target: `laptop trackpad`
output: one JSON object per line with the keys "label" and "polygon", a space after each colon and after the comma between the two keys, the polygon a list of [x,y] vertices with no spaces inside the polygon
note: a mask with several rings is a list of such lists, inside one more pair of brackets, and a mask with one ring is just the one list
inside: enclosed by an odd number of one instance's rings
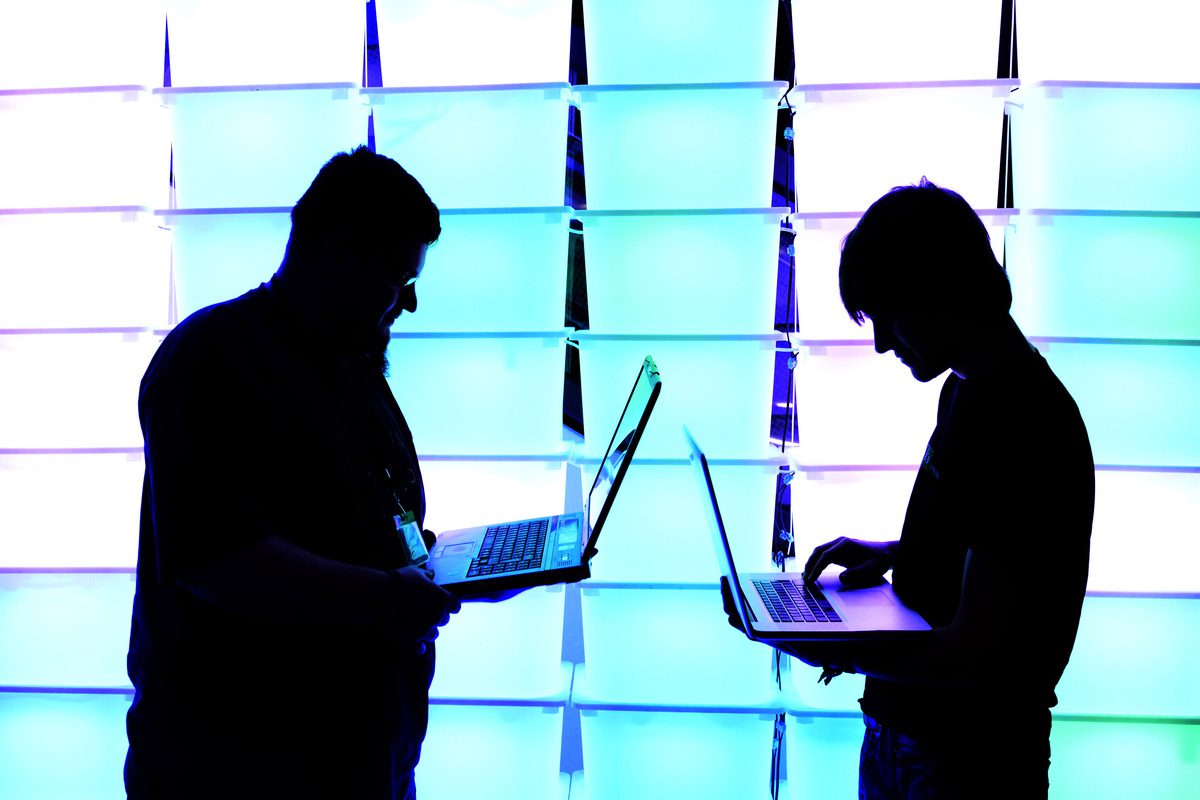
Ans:
{"label": "laptop trackpad", "polygon": [[874,608],[894,606],[895,604],[888,591],[884,591],[877,587],[867,589],[845,590],[837,591],[836,595],[840,603],[849,608]]}
{"label": "laptop trackpad", "polygon": [[470,555],[474,547],[474,542],[468,542],[464,543],[459,543],[443,547],[440,556],[445,557],[463,555]]}

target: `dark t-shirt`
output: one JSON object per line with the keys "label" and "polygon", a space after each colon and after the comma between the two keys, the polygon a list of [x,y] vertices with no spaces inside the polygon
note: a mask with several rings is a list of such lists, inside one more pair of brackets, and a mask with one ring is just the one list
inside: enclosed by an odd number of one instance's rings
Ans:
{"label": "dark t-shirt", "polygon": [[1005,624],[1021,632],[1012,652],[993,651],[976,685],[963,689],[868,678],[862,705],[868,715],[927,741],[978,747],[978,731],[989,731],[1019,749],[1044,750],[1049,729],[1049,710],[1056,702],[1054,691],[1073,646],[1086,585],[1094,498],[1094,467],[1088,437],[1076,405],[1041,355],[1032,351],[991,376],[962,379],[952,373],[942,388],[937,421],[912,491],[893,571],[896,593],[935,627],[949,624],[957,612],[968,550],[986,554],[1001,568],[1006,590]]}
{"label": "dark t-shirt", "polygon": [[427,722],[427,693],[433,670],[433,650],[422,656],[369,627],[276,624],[224,611],[183,588],[178,579],[189,568],[213,561],[272,534],[322,557],[383,570],[403,566],[405,557],[392,521],[398,502],[424,519],[423,487],[410,433],[383,377],[360,361],[335,352],[291,315],[280,287],[271,282],[237,299],[196,312],[167,336],[143,378],[139,401],[146,456],[137,581],[128,664],[136,695],[127,722],[130,744],[125,776],[131,797],[321,797],[390,798],[417,761]]}

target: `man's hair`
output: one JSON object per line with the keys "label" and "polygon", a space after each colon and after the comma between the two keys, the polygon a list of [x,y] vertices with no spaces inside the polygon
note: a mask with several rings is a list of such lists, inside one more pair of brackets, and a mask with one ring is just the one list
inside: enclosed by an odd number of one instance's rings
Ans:
{"label": "man's hair", "polygon": [[349,248],[366,248],[377,242],[381,234],[389,236],[397,244],[430,244],[437,240],[441,231],[439,211],[419,182],[394,160],[360,146],[351,152],[337,154],[324,165],[291,212],[292,229],[287,249],[288,257],[297,257],[315,248],[325,236],[337,236]]}
{"label": "man's hair", "polygon": [[872,204],[843,242],[839,278],[842,301],[848,313],[859,324],[874,314],[902,311],[976,318],[1007,314],[1013,300],[1008,278],[995,256],[986,227],[968,203],[959,194],[922,179],[918,185],[896,187]]}

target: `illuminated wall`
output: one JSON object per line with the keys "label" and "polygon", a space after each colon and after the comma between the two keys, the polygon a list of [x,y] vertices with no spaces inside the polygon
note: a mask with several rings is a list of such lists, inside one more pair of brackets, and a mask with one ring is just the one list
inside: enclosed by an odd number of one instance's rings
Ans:
{"label": "illuminated wall", "polygon": [[[861,725],[854,712],[861,683],[847,675],[825,688],[799,663],[775,686],[770,653],[727,628],[679,427],[685,421],[708,450],[740,563],[767,566],[781,453],[768,445],[776,351],[775,285],[781,220],[795,230],[793,503],[798,552],[840,534],[893,538],[933,419],[937,393],[871,351],[868,332],[845,320],[835,286],[838,243],[875,196],[923,175],[960,191],[979,209],[1014,279],[1015,314],[1080,402],[1099,464],[1092,578],[1077,650],[1061,686],[1053,742],[1052,797],[1180,797],[1200,782],[1197,524],[1200,508],[1200,431],[1193,408],[1200,389],[1200,92],[1186,14],[1168,0],[1144,0],[1134,18],[1118,4],[1042,0],[1018,18],[1022,81],[995,78],[1002,0],[791,2],[796,87],[771,81],[779,5],[773,0],[582,0],[589,84],[569,85],[570,0],[378,0],[372,4],[383,81],[363,81],[363,0],[77,0],[5,5],[0,22],[0,797],[118,797],[129,689],[125,666],[142,467],[136,385],[162,335],[192,310],[245,291],[274,272],[286,241],[289,209],[329,154],[368,141],[413,171],[443,210],[443,232],[421,280],[420,313],[402,318],[391,343],[392,387],[418,435],[433,530],[554,511],[577,504],[643,355],[656,357],[665,383],[660,405],[603,538],[591,582],[530,592],[502,605],[468,605],[439,638],[439,666],[420,778],[422,797],[733,797],[765,794],[775,715],[785,713],[789,797],[853,798]],[[794,208],[771,208],[777,107],[784,92],[794,113]],[[586,244],[590,330],[563,329],[568,236]],[[563,360],[567,346],[579,348],[586,440],[562,441]],[[563,205],[567,122],[579,112],[587,177],[587,209]],[[1015,209],[997,209],[1004,114],[1011,118]],[[170,86],[163,79],[163,15],[169,22]]]}

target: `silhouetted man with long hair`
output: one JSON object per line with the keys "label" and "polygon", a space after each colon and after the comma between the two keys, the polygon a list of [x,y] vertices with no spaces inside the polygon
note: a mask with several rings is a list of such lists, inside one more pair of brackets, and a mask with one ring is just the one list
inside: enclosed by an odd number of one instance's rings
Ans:
{"label": "silhouetted man with long hair", "polygon": [[870,800],[889,798],[1045,798],[1054,690],[1073,647],[1086,587],[1094,500],[1094,467],[1087,432],[1073,399],[1009,315],[1012,297],[1006,274],[994,256],[985,226],[961,196],[922,180],[920,185],[896,188],[875,202],[844,241],[840,267],[841,298],[856,322],[871,320],[877,353],[893,352],[921,383],[950,371],[941,391],[936,426],[920,464],[899,541],[880,543],[842,538],[817,547],[805,565],[805,578],[814,579],[830,564],[845,566],[840,580],[848,587],[875,584],[891,568],[896,594],[934,627],[927,638],[887,643],[796,645],[785,650],[830,674],[857,672],[867,675],[862,705],[866,726],[860,766],[860,797]]}
{"label": "silhouetted man with long hair", "polygon": [[142,380],[139,403],[146,458],[136,592],[128,665],[136,693],[128,718],[127,790],[131,798],[409,798],[415,795],[412,778],[426,729],[435,635],[459,603],[411,559],[395,518],[424,519],[424,492],[412,436],[384,379],[389,330],[400,313],[416,311],[415,283],[423,267],[426,247],[440,236],[439,212],[418,182],[395,162],[361,148],[328,161],[292,211],[292,230],[282,264],[272,280],[236,299],[197,311],[168,334]]}

